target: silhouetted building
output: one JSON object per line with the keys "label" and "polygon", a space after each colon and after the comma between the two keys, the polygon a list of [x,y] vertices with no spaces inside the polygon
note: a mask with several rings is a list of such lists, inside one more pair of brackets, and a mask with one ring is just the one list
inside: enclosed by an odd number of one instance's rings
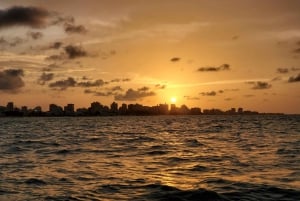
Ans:
{"label": "silhouetted building", "polygon": [[6,107],[6,111],[10,112],[14,111],[14,103],[12,102],[8,102]]}
{"label": "silhouetted building", "polygon": [[70,116],[74,115],[75,113],[73,112],[75,112],[74,108],[74,104],[68,104],[68,105],[64,107],[64,111],[65,115]]}
{"label": "silhouetted building", "polygon": [[238,113],[241,114],[243,113],[243,108],[238,108]]}
{"label": "silhouetted building", "polygon": [[160,104],[158,107],[158,114],[160,114],[164,115],[168,114],[168,106],[169,108],[168,104]]}
{"label": "silhouetted building", "polygon": [[101,113],[102,111],[103,113],[103,106],[98,102],[93,102],[92,104],[91,102],[91,107],[89,108],[91,115],[100,115]]}
{"label": "silhouetted building", "polygon": [[21,109],[21,113],[22,111],[23,115],[27,116],[29,112],[28,113],[28,109],[27,106],[22,106]]}
{"label": "silhouetted building", "polygon": [[191,108],[190,113],[190,114],[195,115],[200,115],[201,113],[201,109],[196,107],[195,108]]}
{"label": "silhouetted building", "polygon": [[114,101],[111,105],[111,108],[110,109],[112,113],[118,113],[118,104],[115,102]]}
{"label": "silhouetted building", "polygon": [[121,115],[125,115],[127,112],[127,104],[125,104],[123,103],[121,107],[120,106],[119,111]]}
{"label": "silhouetted building", "polygon": [[49,114],[55,116],[61,116],[63,115],[63,111],[62,107],[58,106],[55,104],[50,104],[49,107]]}

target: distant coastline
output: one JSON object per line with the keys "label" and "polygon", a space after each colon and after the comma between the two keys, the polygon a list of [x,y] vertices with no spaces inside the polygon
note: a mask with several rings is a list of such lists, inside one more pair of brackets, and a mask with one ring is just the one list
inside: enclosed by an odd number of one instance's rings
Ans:
{"label": "distant coastline", "polygon": [[119,108],[118,103],[114,102],[109,106],[105,106],[98,102],[92,102],[88,108],[78,108],[75,110],[74,104],[67,104],[66,106],[62,107],[55,104],[49,104],[49,111],[43,111],[40,106],[33,108],[29,108],[26,106],[22,106],[21,108],[15,107],[13,102],[8,102],[6,106],[0,106],[0,117],[18,117],[43,116],[47,117],[52,116],[58,117],[63,116],[144,116],[167,115],[286,115],[283,113],[260,113],[256,111],[245,110],[242,108],[232,108],[228,110],[224,111],[220,109],[205,109],[201,110],[201,108],[197,107],[188,108],[185,104],[178,107],[174,104],[161,104],[154,106],[145,106],[137,103],[135,104],[122,104]]}

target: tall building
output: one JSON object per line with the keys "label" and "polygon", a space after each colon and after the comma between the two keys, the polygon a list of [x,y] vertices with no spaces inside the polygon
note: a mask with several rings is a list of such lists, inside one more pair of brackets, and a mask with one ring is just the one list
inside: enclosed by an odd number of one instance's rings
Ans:
{"label": "tall building", "polygon": [[117,113],[118,111],[118,104],[115,102],[112,103],[110,108],[111,112]]}
{"label": "tall building", "polygon": [[50,115],[59,116],[63,115],[63,111],[62,107],[58,106],[55,104],[50,104],[49,107],[49,113]]}
{"label": "tall building", "polygon": [[64,107],[65,116],[66,115],[74,115],[75,110],[74,109],[74,104],[68,104],[68,105]]}
{"label": "tall building", "polygon": [[6,108],[7,111],[13,111],[14,109],[14,103],[12,102],[8,102]]}
{"label": "tall building", "polygon": [[243,113],[243,108],[238,108],[238,113],[241,114]]}

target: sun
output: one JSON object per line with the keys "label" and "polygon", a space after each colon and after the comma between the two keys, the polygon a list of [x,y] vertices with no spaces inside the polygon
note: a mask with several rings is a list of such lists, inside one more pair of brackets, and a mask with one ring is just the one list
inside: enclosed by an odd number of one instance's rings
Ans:
{"label": "sun", "polygon": [[170,101],[172,102],[170,103],[176,103],[177,99],[176,97],[171,97]]}

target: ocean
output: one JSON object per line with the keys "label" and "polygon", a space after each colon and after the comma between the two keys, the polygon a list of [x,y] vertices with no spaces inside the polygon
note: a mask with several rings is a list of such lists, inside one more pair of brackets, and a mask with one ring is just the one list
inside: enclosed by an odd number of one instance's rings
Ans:
{"label": "ocean", "polygon": [[194,201],[198,200],[215,201],[265,200],[300,201],[300,115],[239,115],[201,116],[124,116],[102,117],[48,117],[0,118],[0,201],[42,200],[51,201],[83,200],[106,201],[124,200],[143,201]]}

